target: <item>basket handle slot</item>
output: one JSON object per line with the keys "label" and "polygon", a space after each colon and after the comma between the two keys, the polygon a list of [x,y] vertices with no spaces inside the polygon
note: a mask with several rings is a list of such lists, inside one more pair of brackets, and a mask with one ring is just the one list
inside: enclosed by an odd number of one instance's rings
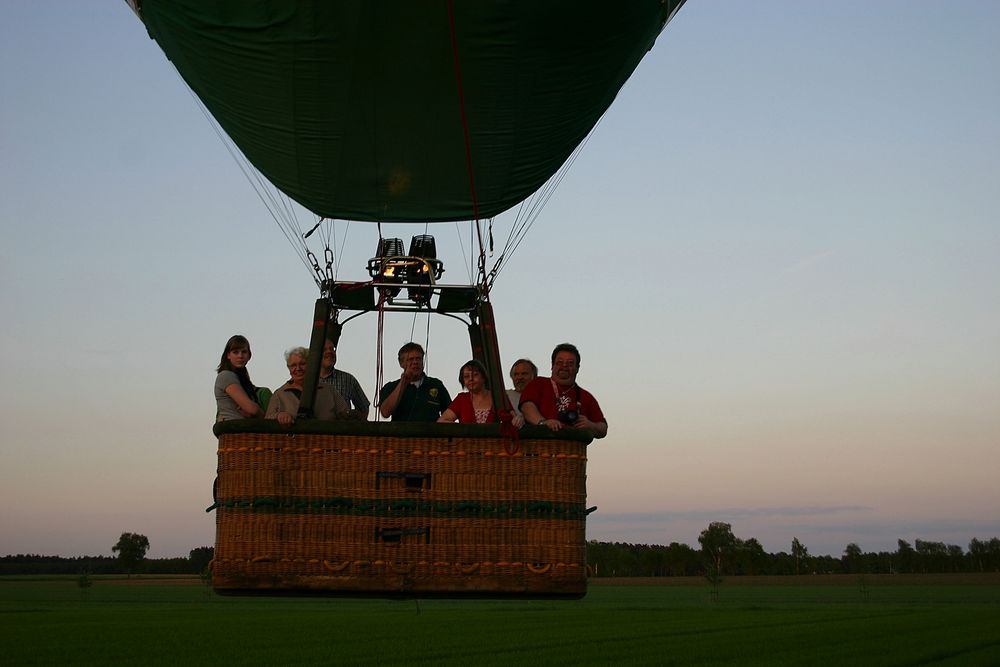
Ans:
{"label": "basket handle slot", "polygon": [[423,536],[423,543],[429,543],[430,527],[412,528],[386,528],[376,527],[375,532],[375,541],[390,544],[397,544],[402,543],[404,537],[415,536]]}
{"label": "basket handle slot", "polygon": [[376,471],[375,490],[381,489],[381,481],[384,479],[402,479],[405,490],[416,492],[431,489],[431,473],[410,472],[398,471]]}

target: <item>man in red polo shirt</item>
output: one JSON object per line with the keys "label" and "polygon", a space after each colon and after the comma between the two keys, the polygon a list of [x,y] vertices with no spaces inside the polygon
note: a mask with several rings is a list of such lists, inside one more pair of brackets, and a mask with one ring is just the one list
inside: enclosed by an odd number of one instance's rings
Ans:
{"label": "man in red polo shirt", "polygon": [[607,435],[608,426],[597,400],[587,391],[576,385],[576,379],[580,365],[580,353],[573,344],[563,343],[556,346],[552,354],[551,377],[537,377],[523,389],[520,400],[520,408],[527,424],[543,425],[553,431],[558,431],[564,428],[575,428],[589,430],[595,438],[603,438]]}

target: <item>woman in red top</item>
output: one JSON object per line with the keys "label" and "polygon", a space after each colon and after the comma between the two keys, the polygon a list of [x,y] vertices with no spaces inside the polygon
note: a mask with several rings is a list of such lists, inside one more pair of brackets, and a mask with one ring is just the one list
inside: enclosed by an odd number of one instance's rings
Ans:
{"label": "woman in red top", "polygon": [[[476,360],[470,360],[461,367],[459,377],[459,382],[466,391],[458,395],[437,421],[445,423],[458,421],[463,424],[476,424],[495,423],[499,421],[493,407],[493,402],[486,370],[482,363]],[[515,416],[514,425],[519,428],[523,423],[523,418],[518,422],[519,417]]]}

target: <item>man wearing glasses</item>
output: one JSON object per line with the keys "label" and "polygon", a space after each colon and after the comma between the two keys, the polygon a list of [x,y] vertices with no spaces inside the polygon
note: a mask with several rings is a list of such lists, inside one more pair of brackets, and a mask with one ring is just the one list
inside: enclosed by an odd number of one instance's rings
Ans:
{"label": "man wearing glasses", "polygon": [[332,387],[340,394],[352,409],[351,414],[355,418],[367,421],[370,403],[355,376],[347,372],[336,369],[337,357],[337,351],[332,341],[326,340],[324,347],[320,373],[319,384]]}
{"label": "man wearing glasses", "polygon": [[398,360],[402,371],[400,379],[388,383],[380,389],[378,409],[383,418],[391,417],[393,421],[414,421],[435,422],[448,407],[452,400],[446,388],[439,379],[428,376],[424,373],[424,350],[418,343],[410,342],[401,347],[398,354]]}
{"label": "man wearing glasses", "polygon": [[537,377],[527,385],[521,393],[520,408],[527,424],[544,426],[556,432],[564,428],[575,428],[589,430],[596,439],[607,436],[608,425],[599,405],[594,396],[575,383],[580,366],[580,353],[573,344],[563,343],[556,346],[552,353],[551,377]]}

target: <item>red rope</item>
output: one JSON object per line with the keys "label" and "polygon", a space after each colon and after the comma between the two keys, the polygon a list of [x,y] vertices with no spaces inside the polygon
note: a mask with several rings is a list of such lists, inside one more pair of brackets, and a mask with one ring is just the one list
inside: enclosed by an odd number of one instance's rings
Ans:
{"label": "red rope", "polygon": [[379,392],[383,382],[384,374],[383,352],[384,332],[385,294],[379,289],[379,299],[377,311],[376,364],[376,385],[374,391],[374,399],[373,403],[376,408],[375,420],[379,422],[381,418]]}
{"label": "red rope", "polygon": [[474,218],[480,250],[479,257],[479,271],[484,293],[488,291],[485,273],[485,252],[482,235],[479,225],[479,211],[471,152],[470,134],[464,99],[464,94],[458,49],[453,0],[447,0],[453,60],[459,104],[460,115],[463,132],[466,162]]}
{"label": "red rope", "polygon": [[[379,421],[381,417],[380,406],[379,393],[382,386],[384,374],[383,352],[384,336],[384,321],[386,294],[381,288],[377,290],[379,298],[377,309],[376,366],[376,382],[373,397],[373,403],[376,408],[375,420]],[[381,221],[378,222],[379,244],[381,248],[383,238],[381,226]]]}
{"label": "red rope", "polygon": [[513,425],[514,412],[504,409],[499,411],[500,431],[501,438],[504,440],[504,447],[507,454],[514,455],[520,451],[519,429]]}

